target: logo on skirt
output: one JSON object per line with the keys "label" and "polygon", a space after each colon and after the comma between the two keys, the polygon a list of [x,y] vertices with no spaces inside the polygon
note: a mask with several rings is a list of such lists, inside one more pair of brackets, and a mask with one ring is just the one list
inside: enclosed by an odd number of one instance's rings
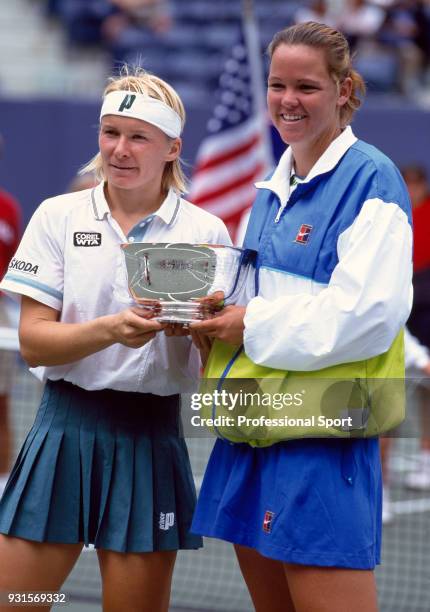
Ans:
{"label": "logo on skirt", "polygon": [[167,513],[160,512],[159,525],[159,529],[162,530],[166,531],[170,529],[174,524],[175,520],[175,516],[173,512]]}
{"label": "logo on skirt", "polygon": [[266,533],[271,533],[273,519],[274,517],[274,513],[270,511],[266,511],[264,516],[263,523],[263,531]]}

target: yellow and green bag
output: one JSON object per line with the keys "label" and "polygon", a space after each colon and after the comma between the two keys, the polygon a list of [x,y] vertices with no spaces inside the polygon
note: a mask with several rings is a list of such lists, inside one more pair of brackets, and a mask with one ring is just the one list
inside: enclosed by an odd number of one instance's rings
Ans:
{"label": "yellow and green bag", "polygon": [[284,371],[257,365],[248,358],[243,348],[215,341],[205,369],[200,391],[214,397],[211,405],[202,406],[201,415],[207,425],[218,436],[234,442],[245,442],[258,447],[269,446],[279,441],[309,437],[339,437],[344,438],[377,436],[397,426],[405,417],[404,352],[403,330],[401,331],[387,352],[366,360],[342,364],[311,372]]}

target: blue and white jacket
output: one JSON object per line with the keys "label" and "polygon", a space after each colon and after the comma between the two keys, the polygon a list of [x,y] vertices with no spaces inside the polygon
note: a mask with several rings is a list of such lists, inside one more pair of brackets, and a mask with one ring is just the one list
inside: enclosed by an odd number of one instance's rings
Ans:
{"label": "blue and white jacket", "polygon": [[408,317],[412,302],[412,236],[410,202],[406,187],[398,170],[388,158],[374,147],[357,139],[349,126],[334,140],[303,181],[290,194],[291,148],[287,149],[270,179],[256,184],[259,191],[253,207],[245,239],[244,246],[257,251],[254,297],[248,301],[245,318],[244,346],[246,355],[256,364],[291,371],[314,371],[336,365],[369,359],[388,351]]}

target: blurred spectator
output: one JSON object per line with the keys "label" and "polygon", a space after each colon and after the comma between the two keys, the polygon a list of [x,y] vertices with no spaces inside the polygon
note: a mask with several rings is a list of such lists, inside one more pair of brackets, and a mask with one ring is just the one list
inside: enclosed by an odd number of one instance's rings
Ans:
{"label": "blurred spectator", "polygon": [[387,92],[396,91],[398,87],[399,62],[394,51],[381,45],[379,41],[379,34],[386,18],[386,8],[361,0],[348,0],[343,6],[337,21],[337,27],[343,31],[349,42],[354,52],[354,62],[356,69],[364,76],[369,92]]}
{"label": "blurred spectator", "polygon": [[[425,170],[420,166],[409,166],[404,168],[402,172],[410,194],[413,208],[414,248],[414,275],[413,279],[414,293],[414,300],[411,314],[408,322],[408,326],[412,334],[428,349],[430,345],[430,242],[429,238],[430,218],[430,186],[427,179]],[[408,475],[406,482],[408,486],[418,489],[430,489],[430,387],[427,383],[418,388],[421,417],[421,425],[422,431],[420,464],[416,470]]]}
{"label": "blurred spectator", "polygon": [[403,168],[402,173],[408,188],[413,208],[414,246],[414,303],[408,325],[412,333],[423,343],[430,348],[430,242],[429,238],[430,218],[430,188],[425,169],[419,165],[411,165]]}
{"label": "blurred spectator", "polygon": [[69,41],[73,45],[100,45],[102,42],[101,27],[105,19],[113,13],[116,9],[109,0],[57,0],[55,4],[55,10],[64,25],[66,29]]}
{"label": "blurred spectator", "polygon": [[422,67],[424,72],[430,68],[430,0],[417,0],[416,2],[412,3],[411,12],[414,18],[416,26],[414,41],[416,45],[421,51]]}
{"label": "blurred spectator", "polygon": [[[101,27],[102,40],[113,56],[114,61],[135,63],[138,56],[145,53],[145,48],[157,42],[157,38],[166,33],[171,27],[172,23],[169,6],[167,0],[110,0],[114,10],[104,20]],[[129,58],[134,54],[135,58]]]}
{"label": "blurred spectator", "polygon": [[[426,382],[430,379],[430,354],[427,348],[419,342],[417,338],[411,334],[409,330],[405,328],[405,361],[406,373],[408,377],[418,377],[418,380]],[[383,476],[383,506],[382,519],[384,525],[394,520],[395,514],[391,498],[390,487],[390,481],[389,458],[392,441],[392,437],[382,437],[380,440],[382,472]],[[418,475],[419,482],[421,482],[424,474],[428,473],[427,466],[421,464],[426,463],[426,453],[424,452],[419,469],[416,474]],[[406,483],[410,478],[414,482],[417,477],[414,472],[408,475]]]}
{"label": "blurred spectator", "polygon": [[360,42],[375,41],[386,16],[384,10],[377,6],[369,4],[366,0],[348,0],[345,4],[345,8],[340,14],[337,20],[337,26],[344,34],[347,38],[353,52]]}
{"label": "blurred spectator", "polygon": [[309,21],[312,21],[320,23],[324,23],[333,27],[336,27],[336,21],[331,12],[329,4],[326,0],[314,0],[310,2],[309,6],[300,7],[294,14],[294,23],[301,23]]}
{"label": "blurred spectator", "polygon": [[[9,419],[9,398],[13,376],[13,371],[16,357],[14,351],[0,350],[0,496],[6,483],[10,466],[12,447],[12,437]],[[19,242],[19,232],[21,217],[21,210],[17,200],[4,190],[0,189],[0,280],[4,275],[10,261],[14,254]],[[9,298],[0,293],[0,327],[7,328],[13,327],[8,304]],[[2,144],[0,140],[0,150]]]}
{"label": "blurred spectator", "polygon": [[389,7],[397,1],[395,0],[371,0],[372,4],[375,5],[379,6],[383,8],[387,8]]}
{"label": "blurred spectator", "polygon": [[46,5],[46,12],[49,17],[58,17],[60,14],[61,10],[61,6],[62,0],[47,0]]}
{"label": "blurred spectator", "polygon": [[[430,355],[429,351],[430,343],[430,242],[428,238],[430,225],[430,189],[424,168],[418,165],[411,165],[403,168],[402,173],[409,191],[413,209],[414,247],[413,261],[414,265],[414,300],[412,310],[405,333],[405,361],[408,376],[418,377],[420,383],[415,391],[421,419],[420,457],[417,468],[406,476],[406,485],[411,488],[421,490],[430,489]],[[383,523],[389,523],[394,517],[390,491],[390,476],[388,467],[391,438],[381,438],[381,459],[384,482],[383,497]]]}
{"label": "blurred spectator", "polygon": [[415,97],[419,91],[425,69],[428,65],[428,59],[430,44],[430,8],[427,3],[416,0],[376,0],[372,2],[364,0],[348,0],[337,21],[337,27],[342,30],[348,39],[352,49],[356,52],[356,67],[364,76],[369,86],[369,91],[398,91],[406,95]]}
{"label": "blurred spectator", "polygon": [[381,28],[379,35],[379,41],[397,55],[399,66],[399,74],[398,85],[401,92],[407,95],[414,94],[419,85],[424,63],[423,59],[423,55],[417,43],[417,39],[421,36],[420,32],[421,24],[416,20],[420,17],[417,11],[417,2],[413,0],[398,0],[387,8],[386,18]]}
{"label": "blurred spectator", "polygon": [[119,44],[134,43],[139,32],[147,30],[158,33],[164,32],[170,28],[171,20],[167,0],[57,0],[56,12],[62,19],[66,27],[70,42],[77,44],[101,44],[105,43],[109,46]]}
{"label": "blurred spectator", "polygon": [[[60,20],[65,27],[72,51],[76,46],[95,46],[103,51],[97,55],[104,62],[107,51],[114,64],[144,65],[146,69],[171,80],[189,99],[194,100],[197,96],[210,98],[216,85],[221,58],[230,47],[232,38],[236,35],[237,23],[241,13],[240,0],[213,2],[209,0],[45,0],[46,13]],[[267,2],[259,0],[255,4],[261,43],[263,48],[281,22],[285,25],[311,20],[326,23],[344,31],[355,53],[355,66],[364,76],[369,92],[402,92],[426,104],[428,96],[422,88],[427,82],[430,87],[430,0],[309,0],[299,1],[271,0]]]}
{"label": "blurred spectator", "polygon": [[167,0],[111,0],[111,3],[122,11],[122,15],[128,20],[128,23],[137,24],[141,24],[155,32],[166,32],[172,25],[169,5]]}

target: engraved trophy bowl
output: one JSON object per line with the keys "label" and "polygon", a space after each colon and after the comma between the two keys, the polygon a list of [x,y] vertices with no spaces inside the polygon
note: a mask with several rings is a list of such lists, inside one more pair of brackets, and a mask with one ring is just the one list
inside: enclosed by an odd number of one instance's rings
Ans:
{"label": "engraved trophy bowl", "polygon": [[186,324],[194,320],[207,318],[220,308],[220,301],[232,294],[237,284],[241,265],[242,249],[220,245],[215,245],[180,243],[136,243],[121,244],[124,254],[129,292],[136,303],[154,311],[154,316],[158,321]]}

